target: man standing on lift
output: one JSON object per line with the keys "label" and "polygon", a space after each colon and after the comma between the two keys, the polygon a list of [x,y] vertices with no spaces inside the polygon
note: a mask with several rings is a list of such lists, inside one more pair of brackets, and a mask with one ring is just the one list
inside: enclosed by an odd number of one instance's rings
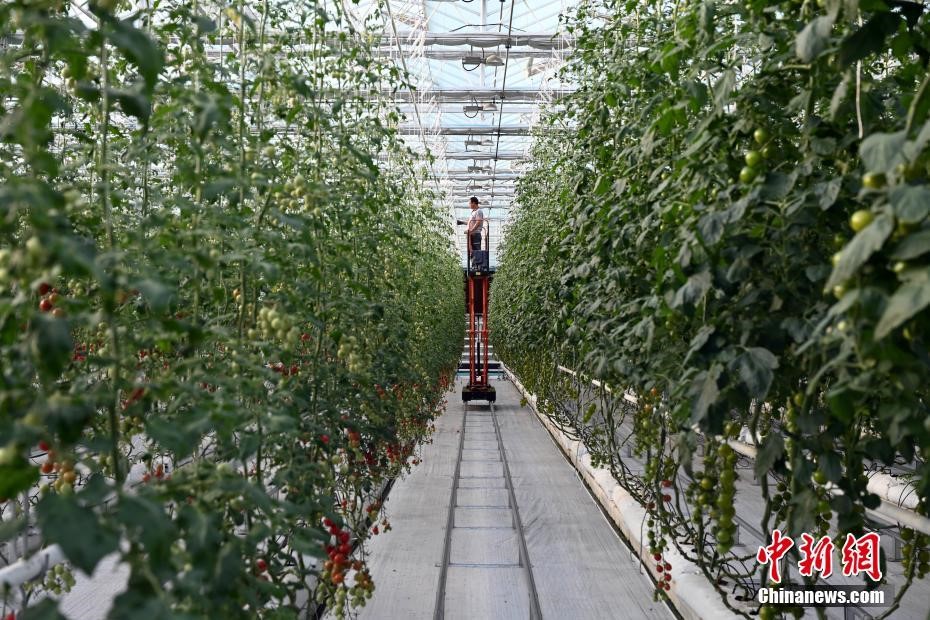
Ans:
{"label": "man standing on lift", "polygon": [[472,211],[467,223],[467,233],[469,244],[468,250],[469,260],[472,257],[474,252],[481,250],[482,234],[484,223],[484,215],[482,210],[479,205],[479,199],[474,196],[470,198],[470,207]]}

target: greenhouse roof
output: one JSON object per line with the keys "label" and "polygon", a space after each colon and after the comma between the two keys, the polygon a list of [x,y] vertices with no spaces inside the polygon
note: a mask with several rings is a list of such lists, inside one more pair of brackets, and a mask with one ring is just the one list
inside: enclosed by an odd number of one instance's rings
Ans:
{"label": "greenhouse roof", "polygon": [[[533,130],[544,104],[557,105],[558,97],[572,87],[559,81],[557,73],[573,43],[560,26],[560,16],[578,4],[578,0],[389,0],[384,12],[384,31],[380,45],[383,53],[396,59],[400,68],[407,71],[416,90],[399,93],[396,101],[406,117],[399,129],[406,142],[419,154],[432,153],[436,160],[429,168],[441,193],[438,206],[447,210],[460,222],[468,218],[468,196],[479,196],[490,222],[491,262],[496,262],[496,251],[509,215],[515,186],[533,141]],[[374,10],[374,2],[345,6],[360,25]],[[464,260],[465,251],[464,224],[456,227],[456,242]]]}

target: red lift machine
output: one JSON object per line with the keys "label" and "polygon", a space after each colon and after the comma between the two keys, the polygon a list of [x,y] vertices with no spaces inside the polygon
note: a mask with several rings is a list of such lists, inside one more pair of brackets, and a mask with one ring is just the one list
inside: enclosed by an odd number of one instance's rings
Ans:
{"label": "red lift machine", "polygon": [[496,401],[496,391],[489,381],[488,325],[487,327],[488,313],[489,289],[493,274],[489,264],[489,235],[482,235],[482,250],[473,250],[466,231],[466,245],[468,253],[468,260],[465,271],[466,304],[468,324],[469,380],[462,392],[463,402],[482,400],[492,403]]}

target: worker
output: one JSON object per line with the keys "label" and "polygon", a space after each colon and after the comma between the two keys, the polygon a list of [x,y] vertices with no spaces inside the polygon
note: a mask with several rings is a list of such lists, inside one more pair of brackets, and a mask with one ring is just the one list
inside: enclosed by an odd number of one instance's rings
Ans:
{"label": "worker", "polygon": [[477,197],[473,196],[470,199],[470,207],[472,212],[467,223],[467,234],[469,242],[468,254],[470,255],[475,251],[481,250],[482,233],[484,225],[484,215]]}

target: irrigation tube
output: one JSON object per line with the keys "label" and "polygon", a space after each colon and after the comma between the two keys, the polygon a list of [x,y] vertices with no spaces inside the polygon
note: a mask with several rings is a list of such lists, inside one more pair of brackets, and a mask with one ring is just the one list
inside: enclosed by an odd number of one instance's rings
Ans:
{"label": "irrigation tube", "polygon": [[[881,503],[877,508],[867,510],[885,521],[900,524],[930,536],[930,519],[915,512],[917,500],[913,493],[913,488],[906,482],[894,476],[878,472],[870,475],[867,489],[878,496]],[[727,442],[734,451],[752,460],[756,460],[757,450],[755,446],[747,442],[735,439],[728,439]],[[560,365],[556,368],[562,372],[583,380],[589,380],[574,371]],[[610,387],[597,380],[590,379],[591,384],[612,394]],[[639,402],[634,393],[627,391],[623,395],[624,399],[633,404]],[[828,486],[827,490],[834,496],[842,493],[838,488]],[[509,376],[514,376],[507,370]]]}

